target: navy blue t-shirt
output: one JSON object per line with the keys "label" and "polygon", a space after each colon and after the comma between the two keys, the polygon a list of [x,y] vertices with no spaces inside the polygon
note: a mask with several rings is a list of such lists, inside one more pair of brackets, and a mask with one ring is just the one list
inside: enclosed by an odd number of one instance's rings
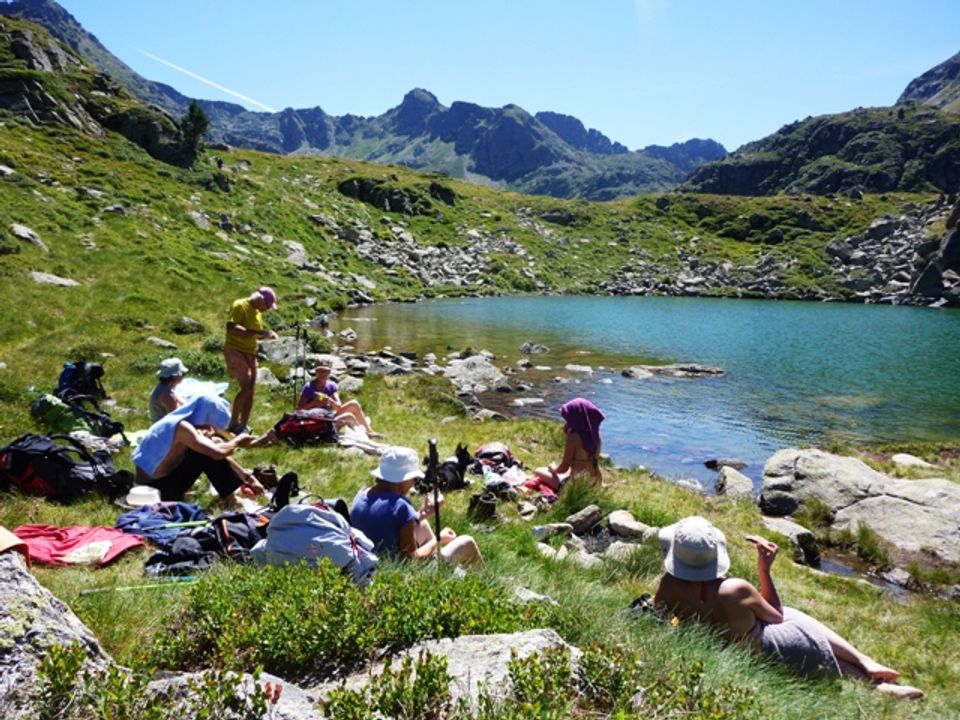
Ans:
{"label": "navy blue t-shirt", "polygon": [[410,521],[419,521],[419,513],[406,497],[394,492],[377,493],[371,497],[368,495],[369,487],[360,490],[355,497],[350,512],[351,525],[364,533],[375,545],[374,552],[396,558],[400,555],[398,544],[399,530]]}

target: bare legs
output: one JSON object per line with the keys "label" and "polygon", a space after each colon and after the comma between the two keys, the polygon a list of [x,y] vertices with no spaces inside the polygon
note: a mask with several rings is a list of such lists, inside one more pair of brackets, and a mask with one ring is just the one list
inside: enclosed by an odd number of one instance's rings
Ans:
{"label": "bare legs", "polygon": [[351,400],[340,405],[337,411],[336,421],[350,426],[358,426],[364,429],[369,437],[383,437],[380,433],[375,432],[364,414],[358,401]]}
{"label": "bare legs", "polygon": [[224,354],[228,376],[236,379],[240,388],[233,401],[230,424],[230,429],[246,428],[253,405],[257,372],[257,363],[256,356],[240,352],[232,348],[224,348]]}
{"label": "bare legs", "polygon": [[[467,535],[461,535],[452,539],[441,548],[440,555],[444,562],[457,566],[476,564],[483,567],[483,558],[473,538]],[[418,546],[421,546],[435,537],[427,519],[420,521],[415,531],[415,536]]]}
{"label": "bare legs", "polygon": [[874,683],[877,690],[881,692],[903,698],[918,698],[923,696],[923,691],[911,686],[894,683],[899,677],[899,672],[880,663],[858,650],[834,631],[821,623],[830,645],[841,667],[843,674],[866,679]]}

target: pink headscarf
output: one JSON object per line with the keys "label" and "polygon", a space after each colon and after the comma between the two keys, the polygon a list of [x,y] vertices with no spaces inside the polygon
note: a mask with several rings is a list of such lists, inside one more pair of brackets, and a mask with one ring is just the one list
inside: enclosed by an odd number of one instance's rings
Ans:
{"label": "pink headscarf", "polygon": [[579,435],[584,448],[589,454],[595,454],[600,444],[600,425],[605,418],[604,414],[591,402],[583,398],[576,398],[561,406],[560,412],[568,427]]}

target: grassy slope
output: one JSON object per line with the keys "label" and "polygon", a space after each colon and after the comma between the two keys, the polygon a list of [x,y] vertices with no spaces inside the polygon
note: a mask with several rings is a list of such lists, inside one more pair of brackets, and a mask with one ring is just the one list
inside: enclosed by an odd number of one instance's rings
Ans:
{"label": "grassy slope", "polygon": [[[206,189],[211,170],[183,171],[159,164],[115,136],[100,142],[67,130],[25,128],[6,118],[0,160],[17,173],[0,179],[0,233],[17,221],[36,229],[50,249],[49,255],[14,239],[20,253],[1,256],[0,349],[0,437],[11,439],[34,428],[28,416],[29,386],[50,387],[63,360],[106,352],[107,384],[129,429],[144,428],[147,397],[157,359],[168,353],[143,343],[148,334],[175,339],[189,364],[219,373],[219,354],[202,336],[173,336],[170,324],[183,314],[198,319],[217,337],[229,301],[265,280],[279,288],[283,309],[268,319],[276,327],[307,315],[296,299],[308,293],[329,308],[345,302],[344,289],[309,277],[314,289],[304,292],[302,275],[286,262],[280,239],[300,241],[330,269],[351,270],[377,280],[377,297],[415,297],[424,290],[416,281],[392,278],[316,227],[306,216],[322,211],[342,222],[359,217],[379,233],[382,212],[345,199],[332,190],[340,179],[355,175],[395,175],[398,186],[425,187],[430,180],[405,170],[323,158],[279,158],[239,152],[224,156],[228,166],[248,161],[251,168],[227,173],[234,185],[230,193]],[[628,623],[618,612],[639,592],[651,589],[657,572],[655,547],[634,567],[587,572],[535,558],[525,527],[518,522],[479,539],[494,576],[512,577],[553,595],[582,615],[583,623],[570,639],[627,639],[657,668],[677,657],[703,657],[709,683],[734,675],[758,691],[758,717],[944,717],[960,713],[960,654],[954,641],[960,622],[955,604],[917,600],[900,607],[852,581],[815,575],[781,558],[776,570],[785,601],[823,618],[867,651],[896,666],[932,695],[920,709],[883,702],[857,683],[795,684],[736,650],[723,650],[704,634]],[[751,200],[689,196],[673,197],[670,209],[659,210],[653,197],[600,205],[513,195],[450,181],[460,196],[456,208],[441,206],[446,222],[424,217],[409,219],[410,229],[421,242],[455,246],[465,242],[458,227],[509,231],[528,248],[551,287],[558,291],[585,290],[620,266],[633,245],[676,263],[676,246],[699,234],[698,252],[736,261],[764,252],[800,255],[813,268],[822,262],[822,245],[836,234],[859,230],[909,197],[869,198],[859,205],[793,198]],[[393,441],[422,447],[425,436],[439,434],[444,451],[462,439],[472,446],[496,438],[507,440],[530,465],[545,461],[558,453],[558,429],[542,423],[477,424],[462,418],[441,426],[439,419],[456,413],[445,385],[392,379],[369,380],[359,399]],[[77,610],[121,661],[133,661],[152,635],[166,631],[188,589],[78,597],[84,587],[140,582],[142,557],[132,557],[102,571],[37,569],[38,577]],[[662,524],[696,511],[710,516],[733,538],[759,526],[755,509],[691,496],[673,486],[633,473],[618,472],[608,506],[628,504],[643,519]],[[245,454],[244,463],[270,462],[301,472],[309,489],[348,497],[367,480],[372,462],[325,449],[298,452],[275,447]],[[32,499],[4,497],[0,505],[0,523],[10,528],[24,522],[112,524],[116,510],[98,499],[65,509]],[[541,211],[563,207],[580,217],[574,227],[556,229],[561,238],[592,237],[590,245],[544,239],[518,226],[515,212],[523,206]],[[777,216],[794,236],[777,246],[765,246],[749,234],[741,242],[718,234],[755,211]],[[256,232],[219,237],[215,230],[199,230],[186,213],[193,210],[228,214],[235,225],[250,224]],[[263,429],[290,405],[287,392],[260,394],[253,423]],[[34,284],[25,276],[28,270],[44,270],[82,281],[78,289]],[[515,257],[505,257],[490,290],[516,291]],[[753,577],[749,549],[733,541],[736,572]],[[815,214],[828,230],[810,233],[792,225],[802,211]],[[450,520],[463,530],[465,496],[451,498]],[[78,185],[104,191],[102,200],[77,195]],[[103,211],[114,202],[124,205],[128,216]],[[563,272],[575,260],[583,275],[573,278]],[[711,215],[699,220],[699,206],[709,207]]]}

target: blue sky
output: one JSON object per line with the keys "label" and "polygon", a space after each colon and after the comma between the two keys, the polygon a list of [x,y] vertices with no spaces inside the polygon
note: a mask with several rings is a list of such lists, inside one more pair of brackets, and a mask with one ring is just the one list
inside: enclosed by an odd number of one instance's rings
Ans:
{"label": "blue sky", "polygon": [[[730,149],[764,136],[797,119],[864,106],[892,104],[911,79],[960,51],[960,3],[956,0],[714,0],[229,0],[60,0],[61,4],[118,57],[146,77],[170,84],[189,96],[236,101],[251,109],[319,106],[331,114],[377,115],[396,105],[415,86],[430,90],[447,106],[457,99],[497,107],[513,102],[531,112],[549,110],[570,114],[632,149],[710,136]],[[246,98],[242,100],[173,68],[172,64]]]}

